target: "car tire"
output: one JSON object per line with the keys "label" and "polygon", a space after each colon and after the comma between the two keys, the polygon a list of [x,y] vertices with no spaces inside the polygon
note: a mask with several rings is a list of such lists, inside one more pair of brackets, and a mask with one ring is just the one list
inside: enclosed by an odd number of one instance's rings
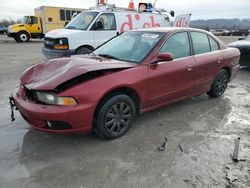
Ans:
{"label": "car tire", "polygon": [[77,49],[75,53],[76,54],[78,55],[83,54],[88,54],[92,52],[93,50],[87,47],[81,47]]}
{"label": "car tire", "polygon": [[218,74],[213,83],[210,90],[207,94],[212,98],[216,98],[222,96],[225,91],[226,90],[229,79],[229,75],[227,71],[224,69],[222,69]]}
{"label": "car tire", "polygon": [[125,134],[128,131],[132,124],[136,114],[136,110],[135,105],[133,101],[129,96],[121,94],[117,94],[119,95],[112,96],[105,100],[101,102],[101,104],[95,118],[95,122],[94,129],[98,136],[99,136],[106,139],[113,139],[118,138]]}
{"label": "car tire", "polygon": [[19,32],[18,31],[16,38],[17,42],[28,42],[30,39],[30,37],[28,33],[23,31]]}

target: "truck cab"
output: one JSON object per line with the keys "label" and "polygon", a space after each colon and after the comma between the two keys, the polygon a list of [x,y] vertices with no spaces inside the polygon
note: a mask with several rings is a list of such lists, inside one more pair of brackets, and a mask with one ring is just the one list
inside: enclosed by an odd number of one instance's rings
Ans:
{"label": "truck cab", "polygon": [[40,17],[34,16],[24,16],[21,20],[21,22],[17,24],[11,25],[8,28],[8,35],[9,37],[13,37],[17,42],[25,42],[29,41],[30,38],[41,38],[44,36],[42,30],[41,21]]}
{"label": "truck cab", "polygon": [[25,42],[29,41],[30,38],[43,38],[46,32],[57,29],[64,28],[64,27],[71,19],[73,16],[78,14],[85,9],[75,8],[60,7],[46,6],[42,6],[34,9],[35,16],[24,16],[19,24],[10,25],[8,29],[8,35],[9,37],[13,37],[17,42]]}

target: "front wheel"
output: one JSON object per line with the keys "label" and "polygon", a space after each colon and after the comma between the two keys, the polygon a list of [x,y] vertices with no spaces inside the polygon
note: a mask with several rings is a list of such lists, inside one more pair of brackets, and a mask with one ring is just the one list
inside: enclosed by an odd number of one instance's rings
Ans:
{"label": "front wheel", "polygon": [[208,95],[212,98],[220,97],[225,91],[226,90],[229,79],[229,75],[227,71],[224,69],[222,69],[217,76],[214,81],[209,92],[208,91]]}
{"label": "front wheel", "polygon": [[130,128],[135,117],[136,113],[135,105],[133,101],[129,96],[120,94],[109,98],[104,101],[100,107],[97,113],[96,118],[95,130],[98,135],[104,138],[109,139],[114,139],[120,137],[126,133],[129,129]]}
{"label": "front wheel", "polygon": [[16,37],[17,41],[20,42],[28,42],[30,38],[28,33],[26,32],[22,32],[22,31],[18,33]]}

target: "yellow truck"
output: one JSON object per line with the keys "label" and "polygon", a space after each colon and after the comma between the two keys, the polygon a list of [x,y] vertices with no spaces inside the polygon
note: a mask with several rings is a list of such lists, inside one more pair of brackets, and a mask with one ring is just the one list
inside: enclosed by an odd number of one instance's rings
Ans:
{"label": "yellow truck", "polygon": [[12,25],[11,24],[8,28],[8,35],[9,37],[13,37],[17,42],[25,42],[29,41],[30,38],[43,38],[46,32],[57,29],[64,28],[64,27],[72,18],[73,17],[85,9],[75,8],[58,7],[44,6],[40,6],[42,7],[35,8],[34,13],[35,11],[35,16],[25,16],[21,19],[21,23]]}

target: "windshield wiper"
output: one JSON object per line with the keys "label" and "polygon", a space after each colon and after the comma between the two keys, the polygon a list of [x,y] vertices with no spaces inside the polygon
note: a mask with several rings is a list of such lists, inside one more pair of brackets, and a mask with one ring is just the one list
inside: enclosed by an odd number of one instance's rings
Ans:
{"label": "windshield wiper", "polygon": [[99,56],[106,58],[118,60],[122,60],[121,59],[115,56],[114,56],[107,54],[96,54]]}

